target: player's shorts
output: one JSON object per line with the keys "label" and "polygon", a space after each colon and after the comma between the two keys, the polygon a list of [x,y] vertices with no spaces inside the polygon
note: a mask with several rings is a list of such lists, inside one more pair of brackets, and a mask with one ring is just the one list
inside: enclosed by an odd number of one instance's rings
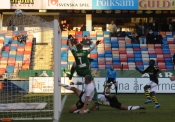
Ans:
{"label": "player's shorts", "polygon": [[113,82],[111,83],[116,83],[115,78],[108,78],[107,83]]}
{"label": "player's shorts", "polygon": [[76,67],[76,71],[79,76],[84,77],[87,75],[90,75],[92,78],[93,80],[93,77],[91,73],[91,70],[89,69],[81,69]]}
{"label": "player's shorts", "polygon": [[76,106],[79,110],[80,109],[84,106],[84,104],[81,99],[82,95],[83,97],[84,92],[81,92],[80,97],[79,95],[79,100],[76,104]]}
{"label": "player's shorts", "polygon": [[152,87],[148,90],[150,90],[150,92],[155,92],[157,90],[157,86],[158,86],[155,82],[151,81],[146,84],[151,86]]}
{"label": "player's shorts", "polygon": [[111,97],[113,98],[107,98],[109,101],[111,107],[114,108],[120,109],[122,104],[119,102],[116,96]]}

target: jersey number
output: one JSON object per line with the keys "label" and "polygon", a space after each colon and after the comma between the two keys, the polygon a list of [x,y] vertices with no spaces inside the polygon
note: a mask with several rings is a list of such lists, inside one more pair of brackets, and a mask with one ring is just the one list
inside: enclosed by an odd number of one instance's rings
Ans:
{"label": "jersey number", "polygon": [[81,57],[78,57],[78,58],[80,62],[80,66],[82,64],[82,60]]}
{"label": "jersey number", "polygon": [[81,68],[86,67],[86,63],[82,63],[82,61],[81,57],[78,57],[78,58],[80,62],[79,68]]}

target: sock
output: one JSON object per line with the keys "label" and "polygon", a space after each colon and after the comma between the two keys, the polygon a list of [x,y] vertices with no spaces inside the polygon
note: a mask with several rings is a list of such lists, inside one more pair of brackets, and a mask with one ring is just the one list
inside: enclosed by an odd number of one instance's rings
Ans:
{"label": "sock", "polygon": [[94,95],[93,99],[94,101],[98,101],[98,97],[97,90],[98,89],[94,88]]}
{"label": "sock", "polygon": [[135,110],[140,108],[140,106],[128,106],[128,110]]}
{"label": "sock", "polygon": [[75,69],[73,65],[71,68],[70,75],[69,79],[71,80],[73,75],[75,71]]}
{"label": "sock", "polygon": [[70,86],[65,84],[59,83],[59,86],[61,86],[68,90],[70,90],[71,87]]}
{"label": "sock", "polygon": [[117,93],[118,90],[118,87],[115,87],[116,93],[117,95],[118,91]]}
{"label": "sock", "polygon": [[148,99],[150,99],[150,94],[148,90],[146,90],[144,91],[147,98]]}
{"label": "sock", "polygon": [[156,96],[152,96],[152,99],[155,104],[159,104],[158,103],[156,99]]}

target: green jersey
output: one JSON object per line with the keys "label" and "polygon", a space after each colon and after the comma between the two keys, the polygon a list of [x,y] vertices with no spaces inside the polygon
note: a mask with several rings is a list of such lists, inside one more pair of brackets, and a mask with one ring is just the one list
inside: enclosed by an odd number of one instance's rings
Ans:
{"label": "green jersey", "polygon": [[77,68],[82,69],[89,69],[90,63],[88,57],[89,52],[90,54],[89,50],[77,50],[79,51],[72,50],[72,53],[75,59],[76,64]]}

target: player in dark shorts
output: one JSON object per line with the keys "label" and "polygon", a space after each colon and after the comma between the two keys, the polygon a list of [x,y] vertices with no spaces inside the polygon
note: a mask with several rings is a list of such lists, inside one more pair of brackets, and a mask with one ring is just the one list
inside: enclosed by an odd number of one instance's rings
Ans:
{"label": "player in dark shorts", "polygon": [[131,110],[142,109],[146,109],[145,107],[141,106],[128,106],[123,104],[119,102],[116,96],[111,94],[110,95],[98,94],[98,102],[95,102],[93,106],[92,106],[90,110],[99,110],[99,106],[102,106],[100,105],[105,106],[109,106],[113,108],[115,108],[121,110]]}
{"label": "player in dark shorts", "polygon": [[155,66],[155,62],[152,58],[149,62],[149,66],[143,71],[139,70],[138,67],[134,68],[140,72],[140,73],[145,74],[143,73],[148,73],[150,78],[150,80],[147,84],[147,85],[144,86],[144,91],[147,98],[147,101],[146,99],[145,104],[154,102],[155,104],[154,108],[159,108],[160,106],[160,105],[157,100],[155,94],[159,81],[158,80],[158,74],[162,71],[157,67],[159,66]]}

